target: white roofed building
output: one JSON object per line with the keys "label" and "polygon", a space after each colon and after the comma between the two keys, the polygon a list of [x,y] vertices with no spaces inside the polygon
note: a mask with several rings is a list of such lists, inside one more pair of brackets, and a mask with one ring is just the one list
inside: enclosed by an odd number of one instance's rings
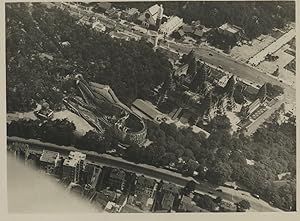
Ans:
{"label": "white roofed building", "polygon": [[80,152],[75,151],[71,151],[68,158],[64,160],[63,167],[63,177],[67,178],[68,179],[72,182],[77,183],[79,182],[81,173],[86,165],[84,163],[86,159],[86,154],[84,154]]}
{"label": "white roofed building", "polygon": [[140,15],[137,19],[142,25],[148,28],[153,28],[157,30],[159,28],[163,14],[163,9],[162,5],[155,4],[148,9],[146,10],[142,13]]}
{"label": "white roofed building", "polygon": [[244,32],[242,28],[235,25],[232,25],[228,23],[226,23],[222,25],[218,28],[218,32],[227,36],[238,38],[240,38],[243,33]]}
{"label": "white roofed building", "polygon": [[42,154],[40,158],[40,168],[46,172],[50,174],[54,172],[54,168],[58,166],[59,157],[60,157],[59,153],[57,152],[47,150],[43,150]]}
{"label": "white roofed building", "polygon": [[167,36],[168,36],[178,29],[183,26],[184,22],[183,24],[183,19],[176,16],[171,16],[168,20],[167,22],[163,23],[160,27],[160,32]]}

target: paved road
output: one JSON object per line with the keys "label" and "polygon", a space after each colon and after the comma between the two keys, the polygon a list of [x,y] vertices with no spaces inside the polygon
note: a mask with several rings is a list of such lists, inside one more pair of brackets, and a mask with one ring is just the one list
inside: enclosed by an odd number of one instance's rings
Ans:
{"label": "paved road", "polygon": [[[188,181],[189,181],[194,179],[190,177],[185,177],[178,173],[163,169],[152,166],[141,164],[137,164],[130,162],[118,157],[114,157],[109,155],[103,154],[98,154],[94,152],[90,151],[80,151],[87,154],[87,160],[93,162],[108,166],[122,168],[129,171],[136,173],[143,174],[150,177],[157,179],[161,179],[170,182],[174,183],[181,186],[185,186]],[[40,152],[41,153],[43,149],[46,149],[60,152],[61,156],[67,157],[70,151],[76,151],[77,149],[73,147],[68,147],[51,144],[32,139],[28,140],[22,138],[14,137],[7,137],[8,142],[12,142],[16,141],[19,142],[28,143],[32,151]],[[234,192],[236,194],[229,193],[225,190],[222,192],[216,192],[215,189],[217,187],[205,182],[199,182],[196,186],[196,190],[202,193],[215,196],[215,197],[219,196],[226,200],[236,202],[246,198],[244,195],[238,194],[238,191]],[[264,201],[260,200],[256,202],[257,200],[251,196],[248,196],[247,198],[250,202],[254,211],[277,211],[279,210],[272,207]],[[212,194],[208,193],[212,191]]]}
{"label": "paved road", "polygon": [[249,64],[254,64],[252,65],[256,66],[261,62],[265,60],[265,56],[273,53],[280,49],[280,48],[294,38],[296,34],[294,28],[287,33],[282,36],[274,42],[264,49],[254,56],[249,60]]}
{"label": "paved road", "polygon": [[286,96],[285,94],[286,99],[292,102],[295,102],[296,91],[294,88],[286,84],[280,82],[275,78],[262,72],[247,65],[234,60],[230,57],[216,51],[206,46],[195,47],[185,46],[180,44],[169,42],[169,48],[174,49],[182,53],[187,53],[193,48],[197,57],[208,63],[212,64],[216,66],[222,66],[224,70],[230,72],[243,79],[250,81],[255,82],[261,85],[267,82],[284,87]]}
{"label": "paved road", "polygon": [[[188,53],[192,49],[194,49],[197,57],[208,63],[218,67],[218,66],[222,66],[224,70],[233,74],[243,79],[253,82],[255,82],[261,85],[267,82],[277,85],[281,86],[284,90],[284,101],[290,104],[294,104],[296,99],[296,89],[284,83],[278,81],[275,77],[271,76],[243,63],[241,63],[226,55],[222,53],[218,52],[211,48],[207,46],[202,46],[198,47],[186,44],[182,44],[174,42],[169,42],[167,43],[161,43],[161,45],[166,47],[177,51],[181,53]],[[92,11],[85,11],[82,9],[78,9],[86,14],[97,16],[96,17],[105,25],[111,26],[121,30],[126,30],[133,33],[138,36],[149,36],[136,30],[131,30],[131,28],[123,24],[118,21],[108,18],[106,16],[91,12]]]}

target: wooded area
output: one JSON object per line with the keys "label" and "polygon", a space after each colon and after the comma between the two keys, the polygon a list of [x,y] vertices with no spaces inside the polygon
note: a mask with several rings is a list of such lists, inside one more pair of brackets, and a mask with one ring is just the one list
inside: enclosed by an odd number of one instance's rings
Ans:
{"label": "wooded area", "polygon": [[[138,163],[144,163],[160,167],[172,165],[181,173],[187,176],[191,176],[195,170],[200,174],[195,178],[201,180],[206,179],[213,184],[220,185],[229,180],[237,182],[250,191],[258,194],[264,199],[278,207],[287,210],[295,210],[296,194],[295,196],[296,184],[295,180],[296,170],[296,133],[295,118],[291,118],[290,121],[279,125],[275,117],[256,131],[252,137],[246,137],[242,135],[230,134],[228,125],[223,127],[223,129],[213,129],[209,138],[206,140],[203,134],[196,134],[190,129],[179,129],[173,124],[167,124],[163,123],[159,125],[149,121],[147,122],[148,132],[148,137],[153,143],[145,149],[137,146],[132,146],[128,148],[123,157],[128,160]],[[47,122],[19,120],[20,121],[14,121],[7,126],[8,136],[17,136],[25,138],[34,138],[60,145],[73,145],[80,149],[91,150],[102,153],[117,147],[115,140],[110,136],[111,132],[107,131],[104,139],[95,132],[90,131],[84,137],[75,137],[74,132],[75,128],[74,124],[64,120],[47,121]],[[288,180],[281,182],[277,181],[277,175],[288,171],[292,173]],[[228,121],[225,117],[220,117],[212,122],[211,128],[217,128],[214,124],[221,124],[226,125]],[[254,160],[254,165],[247,164],[247,160]],[[178,162],[179,157],[186,163]]]}
{"label": "wooded area", "polygon": [[165,81],[171,71],[171,65],[165,56],[152,50],[152,46],[142,41],[128,41],[113,39],[107,35],[92,30],[88,27],[77,24],[75,19],[70,16],[68,12],[53,8],[48,8],[40,4],[35,3],[30,6],[24,3],[11,4],[6,7],[6,38],[7,52],[6,56],[7,68],[7,112],[33,110],[38,102],[44,98],[50,104],[51,109],[59,109],[63,98],[68,92],[64,93],[70,85],[65,83],[67,75],[76,74],[81,74],[88,80],[110,85],[122,102],[129,104],[148,89],[158,85]]}
{"label": "wooded area", "polygon": [[239,26],[244,29],[246,35],[250,40],[262,34],[268,34],[274,28],[283,28],[288,22],[295,21],[295,1],[226,1],[222,2],[216,1],[189,1],[167,2],[136,2],[114,3],[114,6],[118,8],[124,8],[133,7],[138,8],[141,12],[155,4],[163,4],[164,8],[164,13],[167,15],[176,15],[184,19],[184,22],[189,23],[198,20],[207,27],[215,28],[227,22]]}

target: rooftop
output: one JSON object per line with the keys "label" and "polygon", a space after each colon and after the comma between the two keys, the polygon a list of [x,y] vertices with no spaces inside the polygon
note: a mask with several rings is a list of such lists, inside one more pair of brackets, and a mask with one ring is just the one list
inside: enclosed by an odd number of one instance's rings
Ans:
{"label": "rooftop", "polygon": [[175,199],[174,195],[170,192],[166,192],[163,197],[161,204],[162,209],[164,209],[168,210],[172,208],[173,206],[174,201]]}
{"label": "rooftop", "polygon": [[133,15],[139,12],[140,11],[136,8],[130,8],[127,10],[126,11],[128,15]]}
{"label": "rooftop", "polygon": [[154,106],[147,102],[140,99],[138,99],[133,102],[132,106],[140,111],[148,117],[153,120],[157,119],[158,116],[162,116],[163,114],[154,108]]}
{"label": "rooftop", "polygon": [[68,158],[64,160],[63,166],[68,166],[75,167],[80,160],[83,160],[83,162],[86,158],[86,154],[84,154],[80,152],[75,151],[71,151]]}
{"label": "rooftop", "polygon": [[204,33],[203,30],[196,29],[194,32],[194,36],[195,35],[199,37],[202,37]]}
{"label": "rooftop", "polygon": [[97,6],[103,9],[107,10],[111,8],[112,4],[108,2],[99,2],[98,1]]}
{"label": "rooftop", "polygon": [[186,33],[193,33],[193,31],[194,31],[192,26],[188,25],[183,25],[182,30]]}
{"label": "rooftop", "polygon": [[179,205],[179,209],[178,207],[179,210],[183,211],[187,212],[186,211],[199,212],[201,211],[199,207],[198,211],[196,210],[197,209],[192,207],[196,206],[193,204],[195,204],[190,197],[183,195],[183,196]]}
{"label": "rooftop", "polygon": [[95,198],[95,201],[114,201],[117,197],[117,193],[113,191],[107,190],[103,190],[99,192],[98,192]]}
{"label": "rooftop", "polygon": [[71,151],[69,155],[69,158],[80,160],[85,160],[86,158],[86,154],[84,154],[80,152],[75,151]]}
{"label": "rooftop", "polygon": [[175,184],[171,183],[164,183],[162,186],[162,191],[170,192],[174,194],[179,194],[179,189]]}
{"label": "rooftop", "polygon": [[233,25],[232,25],[228,23],[226,23],[222,25],[218,28],[221,30],[229,32],[233,34],[235,34],[242,30],[243,29],[237,26]]}
{"label": "rooftop", "polygon": [[152,6],[147,10],[151,13],[152,17],[153,15],[158,13],[160,8],[161,7],[157,4],[156,4]]}
{"label": "rooftop", "polygon": [[44,149],[40,158],[40,161],[50,163],[55,163],[55,162],[59,157],[59,153],[57,152],[45,150]]}
{"label": "rooftop", "polygon": [[166,32],[172,29],[177,28],[178,28],[183,25],[183,19],[176,16],[171,16],[168,21],[162,24],[160,29],[162,32]]}
{"label": "rooftop", "polygon": [[261,104],[261,103],[260,99],[257,99],[249,105],[249,111],[252,112],[252,110],[256,108],[257,106]]}
{"label": "rooftop", "polygon": [[78,161],[77,159],[65,159],[63,165],[66,166],[75,167],[77,165]]}
{"label": "rooftop", "polygon": [[155,184],[155,180],[148,178],[146,178],[146,177],[142,175],[143,176],[139,176],[137,180],[137,185],[146,186],[154,186]]}
{"label": "rooftop", "polygon": [[229,210],[236,211],[236,205],[235,204],[228,201],[223,201],[225,200],[221,201],[220,205],[225,209]]}
{"label": "rooftop", "polygon": [[256,95],[258,92],[260,90],[252,86],[247,86],[244,91],[245,92],[248,94],[252,95]]}
{"label": "rooftop", "polygon": [[110,174],[110,178],[120,179],[124,180],[126,176],[126,174],[124,170],[116,168],[113,168]]}

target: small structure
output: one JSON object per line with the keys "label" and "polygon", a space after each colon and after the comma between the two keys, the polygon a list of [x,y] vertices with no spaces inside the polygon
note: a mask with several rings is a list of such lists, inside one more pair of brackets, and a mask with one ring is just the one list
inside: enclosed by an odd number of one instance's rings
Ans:
{"label": "small structure", "polygon": [[183,195],[180,200],[177,211],[180,212],[202,212],[206,211],[200,208],[201,207],[196,206],[196,204],[193,200],[192,202],[192,198],[188,196]]}
{"label": "small structure", "polygon": [[125,171],[121,169],[117,168],[113,168],[109,176],[108,181],[108,185],[111,189],[116,190],[120,190],[120,191],[124,190],[125,187],[126,175]]}
{"label": "small structure", "polygon": [[101,167],[100,166],[89,163],[87,164],[86,165],[84,171],[86,175],[86,179],[87,183],[90,188],[91,189],[95,189],[96,186],[98,182],[100,175],[102,171]]}
{"label": "small structure", "polygon": [[237,40],[240,40],[243,33],[244,32],[242,28],[235,25],[232,25],[228,23],[226,23],[222,25],[217,29],[219,33],[229,37],[234,38]]}
{"label": "small structure", "polygon": [[148,9],[143,12],[137,19],[144,27],[149,28],[156,30],[158,30],[160,26],[163,15],[163,6],[161,5],[155,4]]}
{"label": "small structure", "polygon": [[103,12],[104,12],[112,8],[112,4],[109,2],[97,2],[97,9]]}
{"label": "small structure", "polygon": [[160,206],[162,210],[166,210],[168,211],[172,210],[175,199],[179,196],[179,189],[175,184],[171,183],[164,183],[161,188],[162,198],[160,204]]}
{"label": "small structure", "polygon": [[194,28],[190,25],[186,25],[186,24],[182,26],[182,29],[185,34],[192,34],[194,32]]}
{"label": "small structure", "polygon": [[243,117],[247,117],[260,107],[262,105],[263,105],[267,98],[267,89],[266,84],[264,84],[259,88],[261,89],[252,88],[254,87],[248,87],[252,89],[247,91],[247,87],[245,91],[248,93],[248,96],[251,95],[251,99],[255,99],[250,105],[244,106],[243,106],[241,110],[241,114]]}
{"label": "small structure", "polygon": [[227,201],[222,200],[220,204],[220,211],[225,212],[235,212],[237,211],[237,207],[234,203]]}
{"label": "small structure", "polygon": [[135,21],[138,17],[140,13],[138,9],[134,8],[131,8],[127,9],[121,12],[121,18],[124,19],[128,20],[129,21]]}
{"label": "small structure", "polygon": [[71,181],[75,183],[78,183],[80,180],[82,173],[83,169],[85,168],[85,164],[86,154],[84,154],[80,152],[71,151],[68,158],[64,160],[63,165],[63,177],[64,177]]}
{"label": "small structure", "polygon": [[169,36],[171,34],[175,31],[179,29],[182,25],[183,27],[183,19],[176,16],[171,16],[168,20],[168,21],[164,23],[160,26],[160,30],[158,30],[166,36]]}
{"label": "small structure", "polygon": [[134,101],[131,108],[136,114],[143,118],[151,120],[157,123],[159,123],[163,122],[164,118],[166,118],[166,116],[162,113],[155,109],[154,106],[140,99],[138,99]]}
{"label": "small structure", "polygon": [[247,106],[243,106],[241,110],[241,115],[246,118],[247,117],[255,111],[261,104],[261,103],[260,99],[257,99],[249,105]]}
{"label": "small structure", "polygon": [[142,175],[138,177],[136,183],[136,187],[135,194],[144,194],[148,196],[149,197],[153,197],[157,184],[155,180],[148,178],[147,178],[143,175]]}
{"label": "small structure", "polygon": [[259,89],[250,85],[248,87],[247,85],[243,91],[243,95],[248,99],[251,101],[252,101],[256,100],[258,92],[259,92]]}
{"label": "small structure", "polygon": [[108,202],[112,202],[116,201],[117,197],[117,193],[113,191],[108,190],[104,189],[106,190],[102,190],[96,193],[92,200],[92,204],[96,206],[97,207],[101,206],[99,207],[105,208]]}
{"label": "small structure", "polygon": [[139,206],[142,210],[147,211],[149,211],[151,208],[153,204],[154,200],[154,195],[156,190],[157,184],[155,180],[148,178],[142,175],[137,178],[135,186],[136,186],[135,193],[135,205]]}
{"label": "small structure", "polygon": [[53,118],[53,113],[54,113],[50,108],[48,103],[44,101],[41,105],[41,109],[37,111],[34,112],[35,115],[40,119],[44,120],[48,120],[52,118]]}
{"label": "small structure", "polygon": [[58,152],[51,151],[47,150],[43,150],[42,154],[40,158],[40,168],[50,174],[54,173],[54,169],[57,167],[58,167],[59,158],[60,156]]}

